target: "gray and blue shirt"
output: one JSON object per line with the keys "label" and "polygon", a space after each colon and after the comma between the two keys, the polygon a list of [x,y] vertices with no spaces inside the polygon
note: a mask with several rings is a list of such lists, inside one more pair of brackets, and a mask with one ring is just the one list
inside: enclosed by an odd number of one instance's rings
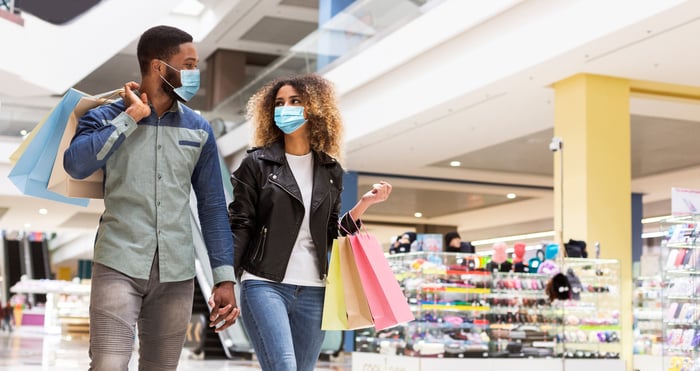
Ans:
{"label": "gray and blue shirt", "polygon": [[161,282],[181,281],[195,277],[195,256],[190,215],[190,191],[194,190],[197,200],[199,218],[215,282],[234,281],[233,260],[233,242],[229,224],[216,141],[209,123],[204,118],[178,101],[159,118],[152,107],[152,114],[137,123],[125,111],[124,101],[120,101],[92,109],[80,119],[76,134],[65,153],[64,168],[74,178],[85,178],[101,167],[104,171],[104,199],[105,209],[100,221],[95,242],[94,261],[112,268],[134,278],[148,279],[155,252],[159,254]]}

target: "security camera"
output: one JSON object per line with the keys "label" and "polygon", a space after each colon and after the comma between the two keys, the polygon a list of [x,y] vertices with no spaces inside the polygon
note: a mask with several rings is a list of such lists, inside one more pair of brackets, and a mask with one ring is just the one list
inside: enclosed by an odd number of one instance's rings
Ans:
{"label": "security camera", "polygon": [[558,137],[553,137],[550,143],[549,142],[549,147],[550,151],[555,152],[560,151],[558,150],[562,149],[562,139]]}

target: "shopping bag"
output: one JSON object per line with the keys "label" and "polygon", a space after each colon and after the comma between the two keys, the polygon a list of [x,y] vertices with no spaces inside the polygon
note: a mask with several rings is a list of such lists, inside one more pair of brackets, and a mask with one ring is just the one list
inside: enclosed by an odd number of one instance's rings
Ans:
{"label": "shopping bag", "polygon": [[52,171],[49,179],[48,186],[49,190],[62,195],[70,197],[95,198],[103,198],[103,186],[104,174],[101,168],[86,178],[82,179],[76,179],[70,176],[65,170],[63,166],[63,162],[64,154],[75,134],[80,117],[86,113],[91,109],[108,102],[110,98],[114,97],[121,89],[113,91],[96,96],[86,96],[82,97],[72,112],[68,115],[66,124],[58,148]]}
{"label": "shopping bag", "polygon": [[345,308],[344,296],[341,278],[339,250],[337,246],[337,239],[333,243],[326,282],[321,330],[343,330],[347,329],[347,320]]}
{"label": "shopping bag", "polygon": [[29,133],[25,136],[23,140],[17,148],[9,157],[10,163],[14,166],[25,151],[30,142],[34,139],[38,131],[40,131],[47,119],[53,112],[55,110],[55,106]]}
{"label": "shopping bag", "polygon": [[43,122],[38,125],[38,129],[11,170],[8,177],[23,194],[84,207],[88,205],[89,200],[84,198],[71,198],[48,190],[48,183],[56,157],[59,144],[69,116],[82,98],[88,95],[75,89],[70,89],[62,98]]}
{"label": "shopping bag", "polygon": [[360,232],[348,236],[361,280],[363,288],[367,298],[375,329],[379,331],[396,325],[414,320],[410,307],[382,249],[380,244],[375,237],[367,233]]}
{"label": "shopping bag", "polygon": [[334,241],[329,266],[324,301],[324,306],[321,330],[348,330],[369,327],[373,325],[372,318],[366,298],[362,289],[358,271],[354,263],[354,258],[347,238],[342,237]]}
{"label": "shopping bag", "polygon": [[340,237],[337,239],[340,258],[340,266],[345,307],[347,315],[347,330],[371,327],[374,325],[372,316],[366,295],[362,286],[360,274],[355,261],[351,245],[347,237]]}
{"label": "shopping bag", "polygon": [[48,115],[32,132],[34,133],[8,175],[8,177],[23,194],[86,207],[89,200],[83,199],[71,198],[51,192],[47,188],[49,178],[54,162],[61,136],[66,123],[65,119],[85,94],[71,88]]}

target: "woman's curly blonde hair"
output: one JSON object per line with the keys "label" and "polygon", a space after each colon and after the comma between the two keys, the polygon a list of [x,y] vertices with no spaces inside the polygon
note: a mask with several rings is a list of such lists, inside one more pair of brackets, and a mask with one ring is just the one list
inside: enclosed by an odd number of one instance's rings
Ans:
{"label": "woman's curly blonde hair", "polygon": [[337,104],[334,87],[330,81],[316,74],[305,74],[271,81],[258,90],[249,100],[247,106],[247,117],[252,120],[254,125],[253,146],[265,146],[283,139],[284,134],[276,125],[274,121],[275,99],[280,88],[287,85],[291,86],[298,92],[304,107],[310,132],[310,142],[312,150],[324,152],[340,162],[342,161],[342,154],[341,145],[343,133],[343,124]]}

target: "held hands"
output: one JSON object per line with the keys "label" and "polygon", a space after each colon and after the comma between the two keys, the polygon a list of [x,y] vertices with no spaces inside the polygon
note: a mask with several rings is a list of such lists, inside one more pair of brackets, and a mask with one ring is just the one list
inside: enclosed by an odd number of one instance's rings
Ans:
{"label": "held hands", "polygon": [[214,286],[212,293],[208,301],[208,303],[211,309],[209,327],[214,327],[216,332],[220,332],[233,325],[240,314],[240,310],[237,305],[234,290],[233,282],[227,281]]}
{"label": "held hands", "polygon": [[132,81],[124,84],[124,91],[120,93],[120,95],[124,101],[126,107],[127,107],[125,112],[137,122],[150,115],[151,111],[146,93],[141,93],[139,97],[133,90],[139,89],[140,85],[137,83]]}

